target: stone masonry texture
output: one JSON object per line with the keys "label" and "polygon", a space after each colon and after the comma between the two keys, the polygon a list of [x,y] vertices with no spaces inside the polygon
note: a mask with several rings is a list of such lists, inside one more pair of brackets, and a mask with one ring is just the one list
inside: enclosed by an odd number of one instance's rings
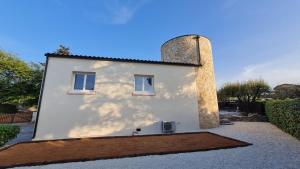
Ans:
{"label": "stone masonry texture", "polygon": [[163,61],[172,62],[188,63],[199,64],[200,66],[195,70],[197,73],[196,81],[197,85],[198,102],[199,120],[200,128],[204,129],[218,127],[219,125],[219,114],[217,98],[214,70],[212,51],[211,44],[209,40],[205,37],[200,36],[196,35],[185,35],[170,40],[165,43],[161,48],[162,58]]}
{"label": "stone masonry texture", "polygon": [[195,36],[185,36],[181,37],[175,38],[165,43],[162,47],[161,51],[162,55],[161,56],[163,61],[170,62],[188,63],[199,64],[199,55],[197,51],[197,44]]}

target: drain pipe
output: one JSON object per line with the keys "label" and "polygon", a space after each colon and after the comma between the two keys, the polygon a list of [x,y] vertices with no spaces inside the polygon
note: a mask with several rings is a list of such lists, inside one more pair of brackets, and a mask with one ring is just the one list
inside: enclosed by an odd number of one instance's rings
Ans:
{"label": "drain pipe", "polygon": [[201,61],[201,56],[200,49],[199,38],[201,38],[197,35],[196,37],[195,35],[196,44],[198,55],[199,56],[198,59],[199,59],[198,62],[201,67],[203,65]]}

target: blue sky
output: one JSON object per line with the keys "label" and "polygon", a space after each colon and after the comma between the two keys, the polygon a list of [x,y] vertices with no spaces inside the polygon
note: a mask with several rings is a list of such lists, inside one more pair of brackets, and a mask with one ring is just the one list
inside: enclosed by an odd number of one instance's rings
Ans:
{"label": "blue sky", "polygon": [[119,57],[156,60],[160,60],[160,46],[169,39],[184,34],[198,34],[207,36],[212,40],[217,85],[220,86],[226,82],[259,78],[263,78],[273,86],[282,83],[300,83],[300,0],[294,0],[174,0],[109,0],[105,1],[87,0],[0,0],[0,48],[16,54],[28,62],[45,62],[44,52],[54,52],[61,43],[70,47],[73,54]]}

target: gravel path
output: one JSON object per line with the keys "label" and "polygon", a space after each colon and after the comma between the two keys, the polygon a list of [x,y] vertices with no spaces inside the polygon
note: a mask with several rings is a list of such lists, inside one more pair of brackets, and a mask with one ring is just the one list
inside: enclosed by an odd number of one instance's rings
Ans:
{"label": "gravel path", "polygon": [[40,168],[45,169],[57,169],[72,168],[79,169],[83,168],[88,169],[93,169],[97,168],[106,169],[115,169],[119,168],[126,169],[154,168],[167,169],[180,169],[184,168],[193,169],[208,169],[212,168],[221,169],[232,169],[239,168],[248,169],[258,168],[281,169],[296,169],[300,168],[300,141],[283,132],[274,126],[268,123],[256,122],[235,122],[235,125],[224,126],[214,129],[207,130],[212,132],[231,137],[252,143],[254,144],[248,147],[202,152],[186,153],[166,155],[158,155],[128,158],[82,162],[59,164],[54,164],[42,166],[30,167],[19,167],[25,169],[31,168],[36,169]]}
{"label": "gravel path", "polygon": [[15,123],[12,125],[16,125],[20,127],[20,132],[15,139],[9,140],[11,141],[7,142],[5,146],[7,146],[21,142],[31,141],[32,139],[33,134],[34,130],[34,123]]}

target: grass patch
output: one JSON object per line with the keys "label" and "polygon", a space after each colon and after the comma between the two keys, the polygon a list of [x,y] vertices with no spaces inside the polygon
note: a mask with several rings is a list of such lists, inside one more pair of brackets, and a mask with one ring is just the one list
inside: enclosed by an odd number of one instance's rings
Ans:
{"label": "grass patch", "polygon": [[1,147],[11,139],[15,138],[20,131],[20,127],[19,126],[11,125],[0,125],[0,147]]}

